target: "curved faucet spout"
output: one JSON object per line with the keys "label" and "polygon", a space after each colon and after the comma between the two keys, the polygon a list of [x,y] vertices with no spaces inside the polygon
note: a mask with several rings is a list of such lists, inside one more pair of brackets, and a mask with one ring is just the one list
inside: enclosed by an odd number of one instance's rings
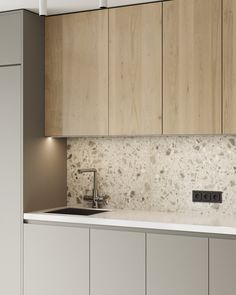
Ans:
{"label": "curved faucet spout", "polygon": [[78,169],[78,173],[80,174],[85,173],[93,173],[93,185],[94,183],[93,190],[93,194],[92,198],[93,204],[93,208],[98,208],[98,203],[99,197],[98,199],[97,184],[97,169],[93,168],[89,169]]}

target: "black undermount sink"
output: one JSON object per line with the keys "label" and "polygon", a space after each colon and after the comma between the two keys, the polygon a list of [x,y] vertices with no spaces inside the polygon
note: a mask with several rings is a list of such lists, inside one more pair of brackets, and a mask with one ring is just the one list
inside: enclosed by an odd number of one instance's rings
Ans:
{"label": "black undermount sink", "polygon": [[45,213],[65,214],[70,215],[86,215],[86,216],[100,213],[107,212],[107,210],[95,209],[77,208],[64,208],[62,209],[58,209],[50,211],[46,211]]}

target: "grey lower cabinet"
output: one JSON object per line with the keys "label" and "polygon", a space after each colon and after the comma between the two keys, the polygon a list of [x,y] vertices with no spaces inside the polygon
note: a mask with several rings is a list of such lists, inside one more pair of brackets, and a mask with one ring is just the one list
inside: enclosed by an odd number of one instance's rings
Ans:
{"label": "grey lower cabinet", "polygon": [[42,225],[25,224],[24,229],[24,295],[89,295],[89,229],[84,228],[70,227]]}
{"label": "grey lower cabinet", "polygon": [[132,232],[126,231],[117,231],[109,230],[91,229],[90,238],[90,295],[145,295],[145,233]]}
{"label": "grey lower cabinet", "polygon": [[[208,295],[208,238],[182,236],[174,235],[147,234],[147,295]],[[221,295],[226,293],[222,292]],[[212,293],[212,294],[216,295],[216,293]]]}
{"label": "grey lower cabinet", "polygon": [[22,13],[18,12],[14,12],[2,13],[0,15],[0,65],[5,65],[20,64],[22,61],[22,53],[23,49],[22,44],[22,38],[21,40],[23,28],[22,22],[23,18]]}
{"label": "grey lower cabinet", "polygon": [[229,295],[236,295],[236,240],[218,239],[210,239],[209,250],[210,255],[209,259],[210,265],[209,264],[210,270],[210,278],[209,295],[220,295],[224,294]]}

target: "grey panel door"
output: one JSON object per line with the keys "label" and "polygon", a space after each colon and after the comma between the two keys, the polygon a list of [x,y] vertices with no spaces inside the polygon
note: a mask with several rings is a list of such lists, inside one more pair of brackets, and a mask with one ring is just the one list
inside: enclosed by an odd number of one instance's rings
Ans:
{"label": "grey panel door", "polygon": [[22,59],[22,42],[21,38],[22,34],[21,35],[22,29],[22,23],[21,19],[22,15],[20,11],[15,13],[4,13],[0,14],[0,65],[19,64],[21,63]]}
{"label": "grey panel door", "polygon": [[229,295],[236,295],[236,240],[212,239],[210,239],[210,244],[209,248],[210,256],[210,290],[209,295],[220,295],[224,294]]}
{"label": "grey panel door", "polygon": [[0,294],[9,295],[16,295],[20,294],[20,259],[21,255],[20,244],[20,237],[22,220],[21,209],[21,166],[21,118],[20,114],[21,106],[21,70],[20,66],[14,66],[10,67],[0,67],[0,132],[1,136],[0,151],[0,237]]}
{"label": "grey panel door", "polygon": [[91,229],[90,248],[90,268],[90,295],[145,295],[145,233],[140,233],[119,231],[103,230],[99,230]]}
{"label": "grey panel door", "polygon": [[208,295],[208,239],[206,238],[189,237],[169,235],[149,234],[147,236],[147,295]]}
{"label": "grey panel door", "polygon": [[26,224],[24,227],[24,295],[89,295],[89,229],[82,228],[42,225],[34,225]]}

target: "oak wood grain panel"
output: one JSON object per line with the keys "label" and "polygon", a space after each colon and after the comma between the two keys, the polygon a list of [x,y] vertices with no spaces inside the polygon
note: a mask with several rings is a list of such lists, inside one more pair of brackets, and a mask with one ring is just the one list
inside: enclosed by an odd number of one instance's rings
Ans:
{"label": "oak wood grain panel", "polygon": [[46,135],[55,136],[105,135],[108,135],[108,10],[97,11],[80,13],[50,17],[46,19]]}
{"label": "oak wood grain panel", "polygon": [[162,3],[149,4],[136,6],[117,8],[109,10],[109,135],[128,135],[159,134],[162,132]]}
{"label": "oak wood grain panel", "polygon": [[224,0],[224,9],[223,13],[224,17],[224,26],[223,41],[224,51],[223,76],[223,91],[224,111],[223,132],[226,134],[236,134],[236,80],[236,0]]}
{"label": "oak wood grain panel", "polygon": [[164,116],[163,126],[164,134],[221,134],[221,25],[221,0],[174,0],[176,1],[165,2],[163,10],[163,26],[164,30],[163,37],[163,53],[164,57],[163,62],[163,66],[164,70],[163,75],[163,118]]}

